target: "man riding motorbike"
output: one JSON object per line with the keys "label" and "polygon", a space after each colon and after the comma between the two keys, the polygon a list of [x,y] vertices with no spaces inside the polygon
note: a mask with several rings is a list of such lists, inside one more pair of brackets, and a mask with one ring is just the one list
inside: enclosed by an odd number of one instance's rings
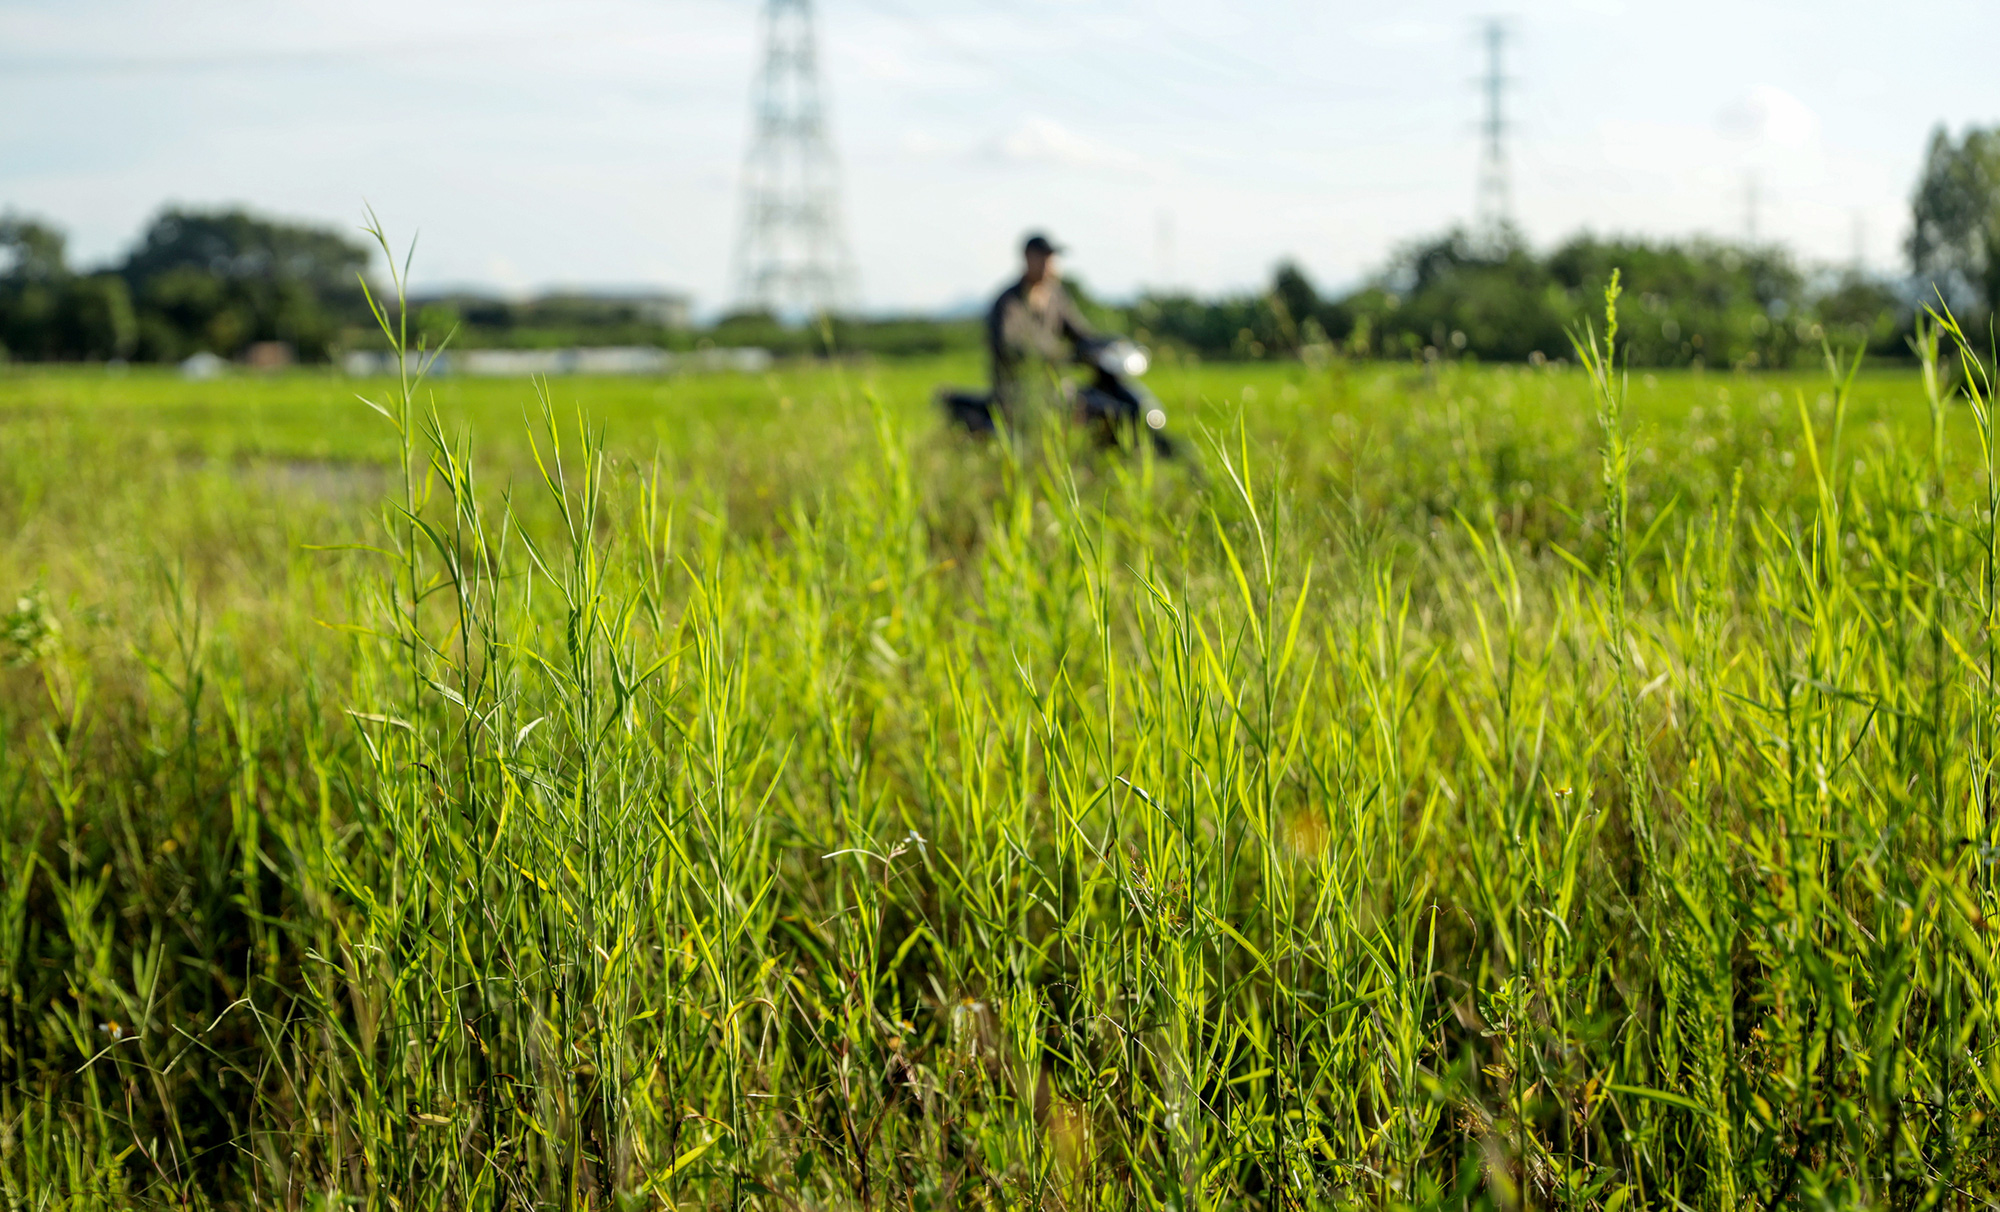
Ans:
{"label": "man riding motorbike", "polygon": [[1040,233],[1027,237],[1022,250],[1024,269],[1021,278],[1004,289],[988,311],[987,327],[993,405],[1012,428],[1034,421],[1029,406],[1048,403],[1044,397],[1056,387],[1048,368],[1065,363],[1082,344],[1095,336],[1062,284],[1058,260],[1061,250]]}
{"label": "man riding motorbike", "polygon": [[[1174,454],[1175,445],[1162,431],[1166,420],[1163,408],[1136,380],[1149,366],[1145,353],[1128,340],[1095,334],[1063,286],[1057,262],[1061,250],[1044,235],[1034,234],[1023,243],[1023,276],[1001,292],[987,314],[987,337],[992,388],[987,394],[941,388],[936,398],[947,415],[973,435],[990,435],[1000,420],[1016,435],[1035,428],[1043,418],[1071,414],[1094,431],[1101,447],[1126,446],[1126,434],[1148,433],[1155,452],[1164,457]],[[1061,378],[1057,368],[1073,359],[1092,368],[1093,380],[1082,388]]]}

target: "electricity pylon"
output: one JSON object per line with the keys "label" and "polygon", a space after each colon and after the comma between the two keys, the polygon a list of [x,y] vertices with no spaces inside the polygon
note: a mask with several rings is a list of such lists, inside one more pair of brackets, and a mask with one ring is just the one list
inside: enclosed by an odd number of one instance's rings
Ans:
{"label": "electricity pylon", "polygon": [[753,134],[744,169],[742,207],[735,268],[738,303],[777,314],[820,315],[836,312],[853,303],[853,278],[840,220],[837,167],[828,134],[819,80],[816,39],[810,0],[766,0],[763,17],[763,56],[753,92]]}
{"label": "electricity pylon", "polygon": [[1506,32],[1505,24],[1500,19],[1489,19],[1482,29],[1487,62],[1486,71],[1481,80],[1486,112],[1481,127],[1483,145],[1477,185],[1476,224],[1479,238],[1496,248],[1502,247],[1513,231],[1510,178],[1504,138],[1509,127],[1503,111],[1504,94],[1507,81],[1502,69],[1502,58]]}

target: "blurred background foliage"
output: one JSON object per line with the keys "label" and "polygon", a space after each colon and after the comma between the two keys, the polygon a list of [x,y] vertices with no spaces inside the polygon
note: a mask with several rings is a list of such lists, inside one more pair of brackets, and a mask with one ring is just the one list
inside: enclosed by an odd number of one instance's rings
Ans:
{"label": "blurred background foliage", "polygon": [[[1460,229],[1412,241],[1370,278],[1345,290],[1323,291],[1293,262],[1280,263],[1263,289],[1215,299],[1160,291],[1120,304],[1098,300],[1073,276],[1071,286],[1088,316],[1104,328],[1132,334],[1170,358],[1232,361],[1342,357],[1536,362],[1563,358],[1600,285],[1616,266],[1627,285],[1629,350],[1635,365],[1755,369],[1816,365],[1823,340],[1881,357],[1906,357],[1914,316],[1943,299],[1972,327],[1987,324],[2000,293],[2000,129],[1969,128],[1956,138],[1941,126],[1934,134],[1912,195],[1906,276],[1802,265],[1780,245],[1729,242],[1706,237],[1654,240],[1580,233],[1543,252],[1515,232],[1477,234]],[[165,209],[120,262],[90,271],[69,266],[63,232],[41,219],[0,216],[0,356],[16,361],[175,361],[203,351],[235,359],[260,342],[282,342],[291,357],[313,362],[371,344],[374,334],[359,281],[370,264],[364,247],[337,231],[230,210]],[[805,323],[757,312],[726,314],[702,324],[648,306],[645,298],[571,292],[519,300],[457,292],[421,299],[414,335],[433,346],[448,336],[460,347],[534,348],[623,345],[688,350],[714,346],[760,346],[782,356],[929,356],[980,349],[984,328],[979,315],[840,316]]]}
{"label": "blurred background foliage", "polygon": [[1462,230],[1406,246],[1374,281],[1340,298],[1323,298],[1298,266],[1281,264],[1264,293],[1212,303],[1183,296],[1145,297],[1130,312],[1141,338],[1208,358],[1247,358],[1332,355],[1534,361],[1567,356],[1570,333],[1590,310],[1590,297],[1615,267],[1622,270],[1632,308],[1628,346],[1635,364],[1657,366],[1789,367],[1818,360],[1823,337],[1849,348],[1865,344],[1873,355],[1902,354],[1916,305],[1902,285],[1853,273],[1811,276],[1777,246],[1743,247],[1704,239],[1659,242],[1579,236],[1540,256],[1511,234],[1498,242],[1480,241]]}

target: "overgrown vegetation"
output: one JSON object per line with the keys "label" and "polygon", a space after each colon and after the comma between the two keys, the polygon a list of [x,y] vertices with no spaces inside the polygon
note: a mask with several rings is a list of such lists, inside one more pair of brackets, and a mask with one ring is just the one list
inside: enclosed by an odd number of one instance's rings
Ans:
{"label": "overgrown vegetation", "polygon": [[[279,384],[182,385],[179,411],[90,377],[8,379],[0,460],[0,584],[20,586],[0,688],[0,1191],[8,1206],[374,1206],[1141,1207],[1970,1205],[1996,1185],[1994,967],[1995,469],[1988,370],[1949,327],[1925,329],[1923,382],[1831,366],[1830,381],[1719,375],[1627,380],[1624,319],[1582,336],[1582,369],[1182,368],[1159,381],[1178,424],[1208,426],[1200,469],[942,442],[924,404],[931,371],[800,370],[768,381],[576,386],[579,402],[493,385],[378,384],[375,415],[310,392],[287,424],[249,400]],[[242,393],[225,420],[198,391]]]}

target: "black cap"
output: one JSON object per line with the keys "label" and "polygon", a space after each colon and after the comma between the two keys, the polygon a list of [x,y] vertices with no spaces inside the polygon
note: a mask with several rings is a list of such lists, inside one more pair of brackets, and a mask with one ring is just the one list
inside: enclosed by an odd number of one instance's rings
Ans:
{"label": "black cap", "polygon": [[1025,241],[1023,247],[1023,255],[1030,255],[1038,254],[1053,255],[1062,253],[1063,249],[1051,242],[1047,236],[1041,233],[1033,233]]}

